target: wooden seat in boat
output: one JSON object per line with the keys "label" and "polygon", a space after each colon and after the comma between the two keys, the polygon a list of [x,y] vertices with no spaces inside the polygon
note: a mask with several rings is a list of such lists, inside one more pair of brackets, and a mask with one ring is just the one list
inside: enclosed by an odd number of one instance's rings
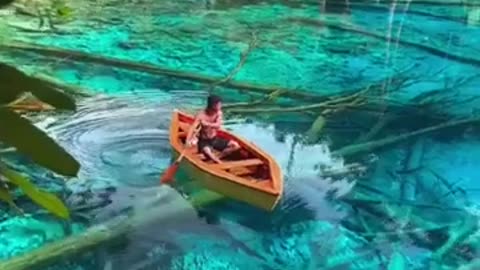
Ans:
{"label": "wooden seat in boat", "polygon": [[259,165],[264,164],[262,163],[264,162],[259,159],[246,159],[248,160],[228,161],[224,161],[223,163],[219,164],[212,165],[212,168],[219,169],[224,169],[222,170],[231,169],[237,167],[245,167]]}

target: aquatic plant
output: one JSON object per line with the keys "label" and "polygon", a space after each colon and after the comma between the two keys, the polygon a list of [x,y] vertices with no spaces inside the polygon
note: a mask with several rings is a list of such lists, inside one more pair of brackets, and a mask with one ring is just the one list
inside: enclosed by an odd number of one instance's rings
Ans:
{"label": "aquatic plant", "polygon": [[10,5],[13,1],[14,3],[14,0],[1,0],[0,3],[0,8]]}
{"label": "aquatic plant", "polygon": [[56,29],[55,24],[70,19],[73,13],[73,9],[67,5],[66,0],[29,0],[27,1],[23,0],[19,0],[15,2],[16,9],[21,13],[38,18],[39,22],[38,27],[42,28],[46,23],[50,29]]}
{"label": "aquatic plant", "polygon": [[[0,96],[0,121],[2,125],[0,132],[0,142],[15,148],[18,153],[28,156],[33,161],[42,166],[47,168],[56,173],[67,176],[76,176],[80,167],[79,163],[67,152],[45,133],[36,127],[28,120],[16,113],[11,107],[20,97],[28,91],[40,100],[57,108],[68,110],[76,110],[75,101],[67,95],[46,84],[40,80],[29,76],[23,72],[12,66],[0,63],[0,80],[2,84]],[[51,193],[41,190],[29,181],[27,177],[9,167],[6,161],[0,160],[0,178],[4,184],[0,189],[0,199],[21,212],[15,204],[9,189],[11,185],[16,186],[36,203],[58,217],[68,219],[70,215],[68,209],[58,197]]]}

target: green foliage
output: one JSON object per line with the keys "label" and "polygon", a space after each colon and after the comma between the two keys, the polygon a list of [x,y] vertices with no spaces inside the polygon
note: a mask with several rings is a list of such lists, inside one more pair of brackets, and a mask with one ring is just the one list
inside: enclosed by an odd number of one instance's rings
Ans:
{"label": "green foliage", "polygon": [[5,43],[12,39],[13,35],[14,37],[15,32],[7,23],[6,21],[0,21],[0,43]]}
{"label": "green foliage", "polygon": [[62,0],[53,0],[52,3],[52,8],[55,12],[55,15],[60,18],[63,19],[69,19],[72,17],[73,13],[73,9],[67,5],[66,1]]}
{"label": "green foliage", "polygon": [[[15,147],[18,152],[28,156],[37,163],[59,174],[70,176],[76,176],[81,165],[68,153],[44,132],[36,127],[29,121],[8,108],[8,104],[16,100],[24,93],[30,92],[40,100],[57,108],[69,110],[75,110],[76,106],[74,100],[69,96],[38,79],[30,76],[12,66],[0,63],[0,142]],[[26,178],[20,174],[8,168],[0,161],[0,176],[4,176],[9,182],[15,185],[19,188],[36,203],[58,217],[66,219],[70,217],[69,211],[62,201],[53,194],[39,189]],[[6,187],[0,187],[0,199],[8,204],[15,209],[20,210],[13,201],[13,198],[9,191]]]}
{"label": "green foliage", "polygon": [[0,123],[2,123],[2,127],[0,130],[0,141],[15,147],[17,151],[30,157],[33,161],[59,174],[70,176],[76,176],[80,167],[79,163],[50,137],[42,131],[34,126],[30,121],[20,116],[6,107],[0,108]]}
{"label": "green foliage", "polygon": [[0,99],[0,105],[9,103],[17,99],[22,94],[26,92],[31,92],[36,97],[42,101],[49,104],[58,109],[75,110],[76,106],[74,100],[69,96],[57,90],[49,85],[38,79],[30,76],[12,66],[0,63],[0,92],[1,90]]}
{"label": "green foliage", "polygon": [[0,200],[6,202],[9,206],[13,208],[18,209],[18,208],[14,202],[13,200],[13,196],[11,195],[9,190],[5,187],[1,186],[3,187],[0,187]]}
{"label": "green foliage", "polygon": [[0,8],[6,7],[7,6],[14,2],[16,0],[0,0]]}
{"label": "green foliage", "polygon": [[70,219],[70,213],[68,209],[60,199],[53,194],[40,190],[26,178],[20,174],[14,171],[7,168],[7,167],[0,163],[0,170],[3,175],[13,184],[20,188],[26,195],[36,203],[44,208],[53,214],[61,218],[66,219]]}

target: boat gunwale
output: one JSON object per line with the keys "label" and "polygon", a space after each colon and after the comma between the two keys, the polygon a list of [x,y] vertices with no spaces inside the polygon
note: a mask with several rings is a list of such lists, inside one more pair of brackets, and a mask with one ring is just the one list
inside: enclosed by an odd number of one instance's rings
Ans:
{"label": "boat gunwale", "polygon": [[[239,136],[222,128],[221,127],[220,132],[224,133],[238,141],[242,146],[247,148],[248,151],[254,153],[268,165],[271,179],[269,179],[271,186],[262,186],[251,182],[241,177],[216,169],[212,169],[212,167],[198,159],[187,153],[186,153],[184,157],[197,168],[221,178],[262,192],[274,195],[281,195],[283,191],[283,178],[280,168],[274,159],[267,153],[254,144]],[[178,138],[178,132],[180,120],[180,115],[184,116],[188,118],[193,118],[193,116],[175,109],[172,115],[169,138],[171,146],[179,153],[185,149],[177,140]]]}

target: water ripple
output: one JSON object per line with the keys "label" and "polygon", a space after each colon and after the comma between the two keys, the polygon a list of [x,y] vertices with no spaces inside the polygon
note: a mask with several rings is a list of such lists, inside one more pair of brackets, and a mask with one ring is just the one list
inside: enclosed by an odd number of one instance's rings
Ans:
{"label": "water ripple", "polygon": [[[170,164],[171,154],[168,138],[168,131],[171,113],[174,108],[190,107],[201,104],[205,96],[203,92],[176,91],[167,93],[158,91],[146,90],[133,92],[129,95],[124,93],[120,96],[112,97],[96,97],[83,100],[79,103],[77,112],[66,119],[46,129],[61,144],[83,165],[78,178],[92,188],[102,188],[106,185],[123,185],[139,187],[157,186],[160,173]],[[333,218],[338,216],[333,209],[329,211],[324,198],[330,189],[337,186],[319,180],[318,173],[314,168],[317,163],[322,162],[329,166],[342,166],[342,162],[333,159],[325,145],[309,146],[295,146],[292,136],[282,142],[275,139],[275,128],[271,125],[266,126],[253,123],[228,125],[235,133],[253,142],[276,158],[285,173],[285,195],[279,207],[279,211],[289,213],[303,207],[308,208],[323,218]],[[153,102],[152,96],[157,97]]]}
{"label": "water ripple", "polygon": [[[178,98],[172,99],[165,95],[162,101],[148,102],[141,98],[141,95],[135,92],[135,96],[109,97],[100,96],[79,101],[77,112],[67,118],[46,129],[57,141],[79,160],[82,166],[79,176],[80,180],[91,181],[91,185],[120,184],[131,186],[151,186],[157,184],[160,172],[170,163],[170,146],[168,140],[168,131],[171,113],[177,103],[181,103]],[[153,91],[146,91],[150,96]]]}

